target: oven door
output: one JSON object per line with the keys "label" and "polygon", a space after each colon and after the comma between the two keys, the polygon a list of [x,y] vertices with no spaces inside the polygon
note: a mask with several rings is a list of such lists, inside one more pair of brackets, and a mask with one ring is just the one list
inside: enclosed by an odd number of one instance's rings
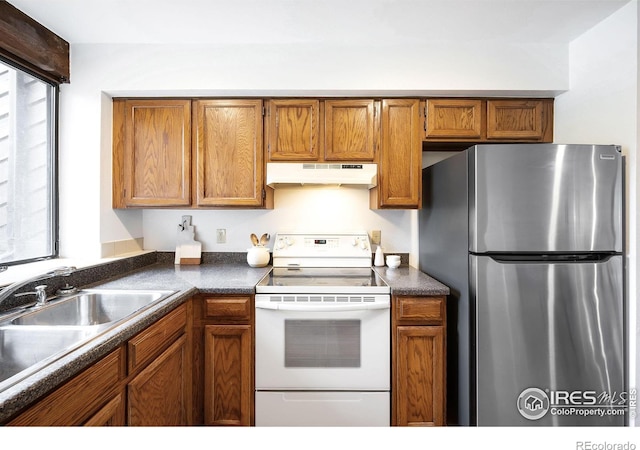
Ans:
{"label": "oven door", "polygon": [[390,391],[390,303],[329,305],[323,304],[281,304],[274,306],[257,294],[256,299],[255,374],[256,390],[284,391],[288,390],[363,391]]}

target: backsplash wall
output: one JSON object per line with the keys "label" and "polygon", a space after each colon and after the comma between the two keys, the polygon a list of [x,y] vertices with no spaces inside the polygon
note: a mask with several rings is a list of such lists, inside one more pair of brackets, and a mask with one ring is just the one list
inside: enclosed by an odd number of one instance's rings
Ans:
{"label": "backsplash wall", "polygon": [[[409,253],[411,249],[411,223],[416,211],[408,210],[369,210],[369,191],[363,188],[306,186],[302,187],[284,187],[274,190],[274,210],[148,210],[142,211],[144,246],[145,250],[175,251],[177,228],[183,215],[191,215],[197,240],[202,243],[202,250],[208,252],[245,252],[251,245],[249,236],[252,232],[259,236],[265,233],[271,234],[272,238],[268,245],[272,249],[274,233],[288,231],[327,232],[364,231],[370,233],[374,229],[381,230],[382,246],[385,252]],[[226,229],[226,244],[216,244],[216,229]]]}

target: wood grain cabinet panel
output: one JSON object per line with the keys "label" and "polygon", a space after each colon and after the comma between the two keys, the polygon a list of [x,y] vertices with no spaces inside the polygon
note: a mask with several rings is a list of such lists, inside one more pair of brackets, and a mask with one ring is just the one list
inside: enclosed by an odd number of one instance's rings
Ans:
{"label": "wood grain cabinet panel", "polygon": [[114,143],[113,204],[115,208],[130,207],[140,207],[187,206],[191,204],[191,101],[187,99],[136,99],[132,100],[116,99],[114,103]]}
{"label": "wood grain cabinet panel", "polygon": [[124,366],[123,349],[119,348],[105,357],[70,380],[11,421],[8,425],[23,426],[75,426],[82,425],[101,409],[114,395],[124,377]]}
{"label": "wood grain cabinet panel", "polygon": [[123,394],[119,393],[87,421],[83,426],[123,426],[126,424],[125,417],[125,402]]}
{"label": "wood grain cabinet panel", "polygon": [[426,138],[471,139],[480,139],[482,136],[482,127],[483,105],[481,100],[469,99],[428,99],[426,102]]}
{"label": "wood grain cabinet panel", "polygon": [[205,382],[204,391],[204,413],[205,425],[251,425],[253,397],[253,370],[252,329],[251,325],[205,325],[204,330],[204,345],[205,357],[204,378]]}
{"label": "wood grain cabinet panel", "polygon": [[188,385],[192,382],[188,376],[190,372],[182,369],[188,367],[190,354],[187,348],[187,339],[184,334],[178,339],[164,352],[136,376],[127,386],[128,402],[127,424],[131,426],[182,426],[187,425],[187,408],[190,407],[189,390]]}
{"label": "wood grain cabinet panel", "polygon": [[446,425],[446,313],[444,296],[393,296],[392,327],[392,425],[403,426],[435,426]]}
{"label": "wood grain cabinet panel", "polygon": [[516,140],[520,139],[538,141],[543,139],[545,134],[544,107],[544,102],[541,100],[524,100],[520,101],[508,99],[510,100],[487,100],[487,139],[497,139]]}
{"label": "wood grain cabinet panel", "polygon": [[134,372],[148,363],[161,353],[164,348],[176,338],[185,331],[187,323],[187,305],[183,304],[128,341],[128,366],[129,372]]}
{"label": "wood grain cabinet panel", "polygon": [[419,208],[421,203],[422,165],[422,151],[420,133],[419,101],[412,99],[387,99],[382,101],[381,126],[381,146],[378,171],[378,187],[371,192],[371,208]]}
{"label": "wood grain cabinet panel", "polygon": [[319,159],[320,111],[320,101],[316,99],[271,99],[268,104],[268,153],[270,161],[315,161]]}
{"label": "wood grain cabinet panel", "polygon": [[394,400],[396,425],[403,426],[433,426],[444,425],[445,398],[444,387],[444,328],[437,326],[399,326],[396,330],[397,335],[396,382]]}
{"label": "wood grain cabinet panel", "polygon": [[427,298],[421,297],[398,297],[395,303],[397,321],[404,324],[413,323],[424,325],[439,325],[443,324],[445,316],[445,297],[431,297]]}
{"label": "wood grain cabinet panel", "polygon": [[263,133],[262,100],[200,100],[194,101],[193,114],[194,118],[195,180],[195,206],[239,206],[254,207],[263,205]]}
{"label": "wood grain cabinet panel", "polygon": [[253,307],[252,297],[248,296],[228,297],[220,296],[209,298],[205,298],[204,303],[205,311],[204,315],[206,319],[212,319],[217,322],[232,321],[248,322],[252,319]]}
{"label": "wood grain cabinet panel", "polygon": [[374,149],[376,127],[375,120],[375,102],[371,99],[350,99],[346,100],[325,100],[324,105],[325,112],[324,141],[324,160],[329,161],[373,161],[375,154]]}

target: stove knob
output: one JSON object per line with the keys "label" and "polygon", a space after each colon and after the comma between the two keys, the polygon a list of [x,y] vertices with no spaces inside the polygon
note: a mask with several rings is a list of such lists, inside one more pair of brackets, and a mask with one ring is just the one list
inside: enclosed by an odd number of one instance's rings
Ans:
{"label": "stove knob", "polygon": [[367,250],[367,245],[366,241],[362,241],[360,244],[360,248],[364,250]]}
{"label": "stove knob", "polygon": [[352,242],[352,246],[354,246],[354,247],[358,245],[358,238],[353,238],[351,244]]}
{"label": "stove knob", "polygon": [[291,246],[294,242],[292,238],[286,237],[285,239],[285,243],[287,246]]}
{"label": "stove knob", "polygon": [[285,242],[282,240],[278,240],[276,244],[276,248],[279,249],[283,249],[285,246]]}

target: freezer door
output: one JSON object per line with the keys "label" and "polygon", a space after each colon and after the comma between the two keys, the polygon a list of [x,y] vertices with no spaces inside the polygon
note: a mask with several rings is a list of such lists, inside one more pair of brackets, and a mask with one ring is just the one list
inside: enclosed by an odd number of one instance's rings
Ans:
{"label": "freezer door", "polygon": [[475,253],[494,252],[591,252],[622,251],[622,158],[615,146],[534,144],[504,145],[478,145],[469,150],[469,165],[470,251]]}
{"label": "freezer door", "polygon": [[518,426],[540,426],[623,425],[627,396],[624,379],[624,337],[622,256],[613,256],[608,261],[599,263],[501,263],[490,258],[472,256],[470,263],[475,275],[473,279],[476,306],[477,367],[476,371],[477,425]]}

